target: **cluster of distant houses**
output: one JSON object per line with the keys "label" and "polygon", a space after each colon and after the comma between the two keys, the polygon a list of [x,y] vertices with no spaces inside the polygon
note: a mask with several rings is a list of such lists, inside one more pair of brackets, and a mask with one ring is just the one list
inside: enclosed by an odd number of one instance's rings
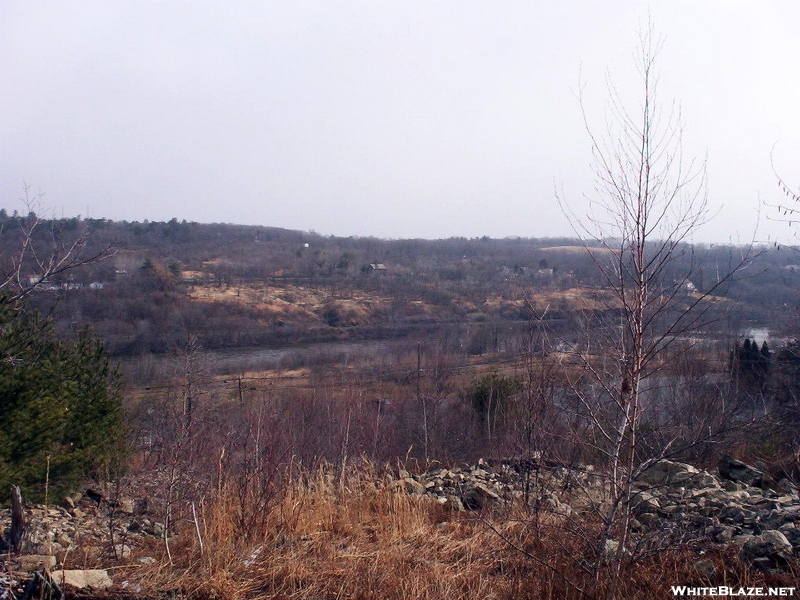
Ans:
{"label": "cluster of distant houses", "polygon": [[[500,269],[500,274],[507,277],[515,274],[518,275],[528,276],[533,275],[536,279],[543,280],[550,280],[554,278],[555,274],[555,269],[546,267],[535,269],[524,266],[517,266],[513,267],[503,266]],[[561,274],[564,276],[570,278],[574,277],[574,273],[572,271],[568,271]]]}
{"label": "cluster of distant houses", "polygon": [[33,288],[44,291],[54,291],[73,290],[84,289],[99,290],[104,288],[106,284],[102,282],[97,281],[86,283],[70,281],[56,282],[42,281],[42,277],[32,276],[28,278],[28,285]]}

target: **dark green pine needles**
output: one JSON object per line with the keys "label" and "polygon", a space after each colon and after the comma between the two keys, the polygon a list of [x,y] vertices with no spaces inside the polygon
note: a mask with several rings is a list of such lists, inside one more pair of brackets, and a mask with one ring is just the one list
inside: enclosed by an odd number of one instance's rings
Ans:
{"label": "dark green pine needles", "polygon": [[59,501],[86,476],[99,474],[111,466],[118,468],[123,442],[121,397],[117,375],[110,368],[101,343],[84,330],[76,341],[64,341],[56,337],[49,322],[41,319],[37,312],[20,303],[11,303],[0,297],[0,503],[4,503],[11,485],[20,485],[27,500],[43,501],[47,492],[50,501]]}

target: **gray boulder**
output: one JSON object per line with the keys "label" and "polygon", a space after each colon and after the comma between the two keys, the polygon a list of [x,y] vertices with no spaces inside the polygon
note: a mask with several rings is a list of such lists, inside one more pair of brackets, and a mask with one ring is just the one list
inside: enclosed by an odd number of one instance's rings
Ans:
{"label": "gray boulder", "polygon": [[750,539],[745,542],[742,549],[745,559],[752,562],[760,558],[767,558],[774,561],[782,559],[787,560],[791,558],[792,550],[792,545],[781,531],[771,530],[763,533]]}
{"label": "gray boulder", "polygon": [[456,512],[463,511],[464,507],[462,500],[455,496],[449,495],[446,499],[444,506],[448,510]]}
{"label": "gray boulder", "polygon": [[648,466],[646,470],[639,476],[637,480],[656,486],[682,487],[688,489],[719,488],[719,483],[715,477],[706,471],[702,471],[691,465],[667,460],[660,460]]}
{"label": "gray boulder", "polygon": [[720,475],[723,478],[731,481],[738,482],[754,487],[761,487],[763,482],[764,474],[763,472],[743,462],[729,456],[725,456],[721,460],[718,467]]}
{"label": "gray boulder", "polygon": [[499,495],[487,486],[481,483],[476,483],[465,491],[461,498],[464,506],[469,509],[474,510],[478,510],[484,508],[500,499]]}
{"label": "gray boulder", "polygon": [[787,540],[791,543],[794,548],[800,549],[800,528],[793,526],[785,526],[781,528],[781,532],[786,536]]}
{"label": "gray boulder", "polygon": [[634,495],[631,499],[630,505],[635,514],[648,513],[655,513],[661,506],[659,500],[652,494],[643,490]]}
{"label": "gray boulder", "polygon": [[736,534],[736,528],[732,526],[720,526],[714,530],[712,536],[715,542],[720,543],[727,543],[731,541]]}
{"label": "gray boulder", "polygon": [[612,539],[607,539],[604,543],[603,553],[606,555],[613,555],[617,553],[619,549],[619,541]]}

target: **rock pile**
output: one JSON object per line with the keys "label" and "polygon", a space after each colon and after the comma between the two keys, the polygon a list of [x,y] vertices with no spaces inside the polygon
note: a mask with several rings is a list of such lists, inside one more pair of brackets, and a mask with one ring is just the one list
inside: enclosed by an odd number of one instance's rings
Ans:
{"label": "rock pile", "polygon": [[451,510],[479,510],[493,505],[509,503],[516,499],[532,498],[534,493],[537,502],[544,502],[552,511],[570,514],[571,508],[559,498],[559,490],[568,487],[570,481],[575,482],[580,479],[594,486],[600,481],[590,468],[570,469],[555,466],[545,471],[535,468],[531,462],[514,460],[504,461],[488,461],[480,458],[477,463],[470,466],[434,469],[419,475],[412,475],[403,469],[399,471],[396,485],[401,486],[410,494],[434,496],[440,504]]}
{"label": "rock pile", "polygon": [[641,475],[636,485],[638,492],[631,502],[642,530],[653,532],[674,530],[678,524],[685,526],[680,529],[693,529],[697,537],[704,537],[718,543],[727,544],[732,543],[741,548],[744,558],[756,567],[764,570],[784,566],[795,556],[800,556],[800,498],[797,490],[788,485],[769,487],[763,485],[769,478],[757,469],[738,460],[726,457],[719,464],[719,477],[685,464],[663,460],[653,465]]}
{"label": "rock pile", "polygon": [[[766,569],[779,568],[800,555],[800,499],[797,489],[787,485],[776,485],[760,470],[728,456],[720,462],[717,475],[688,464],[666,460],[657,461],[645,466],[635,483],[630,506],[635,517],[632,529],[640,536],[681,539],[706,539],[713,543],[734,544],[741,549],[743,557],[757,568]],[[602,501],[603,478],[590,467],[571,469],[561,466],[501,461],[490,464],[482,460],[478,464],[462,468],[436,469],[414,476],[403,470],[399,472],[396,484],[410,493],[433,496],[439,503],[452,510],[474,510],[517,500],[537,501],[551,512],[567,516],[582,510],[581,496],[591,495],[593,501]],[[537,489],[530,488],[531,473],[535,473]]]}
{"label": "rock pile", "polygon": [[[64,499],[64,507],[36,505],[25,507],[26,530],[17,553],[9,556],[7,564],[0,564],[3,571],[21,575],[39,571],[51,573],[53,581],[62,582],[78,587],[106,588],[111,585],[111,580],[103,569],[77,570],[56,570],[69,555],[97,564],[119,561],[129,559],[134,549],[147,539],[164,536],[164,525],[147,516],[144,502],[137,503],[128,497],[109,502],[102,494],[88,489],[84,494]],[[10,510],[0,510],[0,533],[8,530],[11,522]]]}
{"label": "rock pile", "polygon": [[418,476],[413,476],[403,469],[399,473],[398,484],[404,487],[407,492],[414,494],[429,494],[435,497],[439,503],[453,510],[479,509],[507,497],[508,493],[512,491],[510,485],[495,473],[484,470],[485,462],[479,461],[478,465],[466,469],[455,468],[451,470],[445,468],[433,470]]}
{"label": "rock pile", "polygon": [[[34,505],[26,509],[27,528],[20,552],[29,555],[58,555],[80,546],[84,551],[93,549],[98,557],[104,552],[114,558],[126,558],[137,541],[146,537],[162,537],[164,532],[163,524],[153,520],[146,514],[144,501],[137,503],[128,497],[111,502],[94,490],[87,490],[84,494],[64,500],[65,506],[52,506]],[[0,510],[0,533],[10,526],[10,510]]]}

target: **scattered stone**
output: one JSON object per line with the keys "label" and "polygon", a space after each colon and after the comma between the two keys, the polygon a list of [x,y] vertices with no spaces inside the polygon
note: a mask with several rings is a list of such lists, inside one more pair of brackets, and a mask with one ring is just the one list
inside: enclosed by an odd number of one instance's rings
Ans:
{"label": "scattered stone", "polygon": [[744,521],[746,515],[745,510],[740,506],[733,505],[723,508],[718,515],[719,519],[724,522],[735,523],[740,523]]}
{"label": "scattered stone", "polygon": [[712,561],[707,559],[701,559],[696,561],[693,566],[695,570],[703,576],[710,578],[716,574],[716,567]]}
{"label": "scattered stone", "polygon": [[129,558],[132,552],[131,546],[126,544],[116,544],[114,547],[114,555],[117,560],[123,560]]}
{"label": "scattered stone", "polygon": [[113,583],[106,570],[98,569],[88,569],[84,570],[63,570],[53,571],[51,575],[54,581],[59,585],[65,584],[73,586],[80,589],[103,589],[111,587]]}
{"label": "scattered stone", "polygon": [[29,572],[33,572],[45,568],[51,570],[56,566],[56,557],[52,555],[22,555],[14,557],[13,561],[17,566],[20,571]]}
{"label": "scattered stone", "polygon": [[426,491],[426,486],[412,478],[407,478],[402,481],[408,494],[424,494]]}
{"label": "scattered stone", "polygon": [[733,536],[731,540],[733,544],[741,548],[746,544],[751,541],[756,537],[750,534],[739,534]]}
{"label": "scattered stone", "polygon": [[612,539],[607,539],[604,544],[603,553],[606,555],[612,555],[617,553],[619,549],[619,541]]}
{"label": "scattered stone", "polygon": [[721,484],[723,488],[727,491],[733,492],[743,490],[746,486],[740,482],[728,481],[722,481]]}
{"label": "scattered stone", "polygon": [[718,529],[713,536],[714,541],[718,543],[727,544],[732,540],[736,533],[736,528],[732,526],[723,526]]}
{"label": "scattered stone", "polygon": [[462,503],[461,499],[456,496],[449,495],[451,496],[447,496],[446,503],[444,504],[445,508],[451,511],[457,512],[466,510],[463,503]]}
{"label": "scattered stone", "polygon": [[648,526],[652,524],[656,523],[660,521],[660,517],[654,513],[645,512],[638,515],[637,518],[640,523],[645,526]]}
{"label": "scattered stone", "polygon": [[800,528],[792,525],[787,524],[782,527],[781,531],[786,537],[794,549],[795,548],[800,549]]}
{"label": "scattered stone", "polygon": [[122,498],[117,502],[116,507],[117,511],[123,514],[128,515],[133,515],[136,511],[136,504],[134,500],[130,498]]}
{"label": "scattered stone", "polygon": [[[800,555],[800,521],[800,498],[784,486],[779,493],[751,486],[740,480],[724,480],[691,465],[669,460],[658,460],[649,465],[635,483],[630,505],[636,522],[633,530],[638,535],[688,535],[697,540],[703,539],[722,544],[733,543],[740,547],[753,538],[773,530],[787,531],[786,538]],[[435,468],[426,473],[401,479],[396,484],[410,493],[432,495],[448,510],[478,510],[493,504],[521,501],[554,514],[570,516],[576,509],[570,505],[570,489],[579,489],[590,494],[597,489],[596,509],[605,510],[601,496],[607,480],[587,466],[568,466],[540,460],[480,461],[473,465],[460,468]],[[730,458],[722,472],[755,483],[760,470]],[[561,499],[554,494],[555,490],[565,491]],[[586,514],[586,507],[580,506],[577,514]],[[530,488],[532,473],[535,489]]]}

